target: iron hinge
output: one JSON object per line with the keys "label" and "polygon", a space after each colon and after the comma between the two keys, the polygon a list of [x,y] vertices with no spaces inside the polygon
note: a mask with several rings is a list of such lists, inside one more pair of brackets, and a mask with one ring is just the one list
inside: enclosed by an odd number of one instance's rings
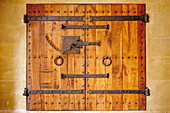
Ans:
{"label": "iron hinge", "polygon": [[29,21],[83,21],[84,16],[32,16],[24,15],[24,23],[29,23]]}
{"label": "iron hinge", "polygon": [[147,88],[143,90],[89,90],[90,92],[90,94],[143,94],[147,96],[151,95],[150,94],[150,92],[149,88]]}
{"label": "iron hinge", "polygon": [[142,21],[146,23],[147,22],[149,22],[149,15],[147,14],[143,15],[137,16],[90,16],[90,20],[91,22],[94,21]]}

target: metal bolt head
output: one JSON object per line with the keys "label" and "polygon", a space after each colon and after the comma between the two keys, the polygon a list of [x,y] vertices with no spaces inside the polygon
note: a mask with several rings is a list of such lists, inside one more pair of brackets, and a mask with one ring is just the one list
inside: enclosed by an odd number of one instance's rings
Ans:
{"label": "metal bolt head", "polygon": [[108,103],[111,104],[111,102]]}
{"label": "metal bolt head", "polygon": [[134,103],[137,104],[137,102]]}
{"label": "metal bolt head", "polygon": [[70,103],[73,104],[73,102]]}

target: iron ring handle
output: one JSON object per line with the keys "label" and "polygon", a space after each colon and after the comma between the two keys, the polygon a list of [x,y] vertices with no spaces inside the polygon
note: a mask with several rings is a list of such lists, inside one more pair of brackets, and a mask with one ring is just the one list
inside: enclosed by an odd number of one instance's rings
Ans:
{"label": "iron ring handle", "polygon": [[[106,66],[112,65],[111,64],[112,62],[111,57],[105,56],[107,57],[103,57],[102,63]],[[105,59],[109,59],[110,63],[109,61],[109,64],[106,64],[104,63]]]}
{"label": "iron ring handle", "polygon": [[[63,64],[64,60],[61,56],[57,56],[54,60],[54,62],[57,66],[61,66]],[[61,63],[59,65],[56,61],[59,59],[61,59]]]}

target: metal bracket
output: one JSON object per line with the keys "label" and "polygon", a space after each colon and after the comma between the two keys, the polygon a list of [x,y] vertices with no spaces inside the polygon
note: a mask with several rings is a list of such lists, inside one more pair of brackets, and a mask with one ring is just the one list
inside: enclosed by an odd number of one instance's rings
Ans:
{"label": "metal bracket", "polygon": [[109,73],[105,74],[89,74],[85,75],[81,74],[61,74],[61,79],[64,78],[109,78]]}
{"label": "metal bracket", "polygon": [[25,89],[24,92],[24,96],[29,96],[29,94],[80,94],[84,93],[82,88],[82,90],[29,90],[25,88],[27,92],[26,93],[25,95]]}
{"label": "metal bracket", "polygon": [[142,21],[146,23],[147,22],[149,22],[149,15],[147,14],[139,16],[90,16],[90,20],[91,22],[94,21]]}
{"label": "metal bracket", "polygon": [[109,29],[109,24],[107,25],[65,25],[61,24],[61,29]]}
{"label": "metal bracket", "polygon": [[24,15],[24,23],[29,23],[29,21],[83,21],[84,16],[32,16]]}
{"label": "metal bracket", "polygon": [[143,90],[89,90],[90,92],[90,94],[143,94],[147,96],[151,95],[150,94],[150,92],[149,88],[147,88]]}

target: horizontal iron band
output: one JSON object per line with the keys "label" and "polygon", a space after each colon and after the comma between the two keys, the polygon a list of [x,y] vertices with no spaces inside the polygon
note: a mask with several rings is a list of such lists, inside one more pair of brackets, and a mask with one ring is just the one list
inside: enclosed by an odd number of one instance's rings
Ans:
{"label": "horizontal iron band", "polygon": [[85,75],[81,74],[61,74],[61,78],[109,78],[109,73],[107,74],[89,74]]}
{"label": "horizontal iron band", "polygon": [[144,14],[146,15],[136,16],[90,16],[90,20],[91,22],[94,21],[140,21],[140,20],[144,22],[148,22],[149,21],[149,17],[148,14]]}
{"label": "horizontal iron band", "polygon": [[24,15],[24,22],[27,23],[30,21],[83,21],[84,16],[32,16]]}
{"label": "horizontal iron band", "polygon": [[150,91],[149,88],[147,88],[143,90],[89,90],[89,93],[92,94],[146,94],[144,95],[148,96],[150,95]]}
{"label": "horizontal iron band", "polygon": [[82,94],[83,92],[83,90],[28,90],[28,94]]}
{"label": "horizontal iron band", "polygon": [[109,29],[109,25],[65,25],[61,24],[61,28],[64,29]]}

